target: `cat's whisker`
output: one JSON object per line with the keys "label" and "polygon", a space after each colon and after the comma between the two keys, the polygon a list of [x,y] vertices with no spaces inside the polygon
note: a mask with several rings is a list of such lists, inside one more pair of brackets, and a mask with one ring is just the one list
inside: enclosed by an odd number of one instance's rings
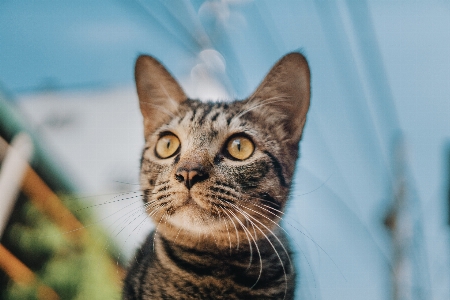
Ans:
{"label": "cat's whisker", "polygon": [[[225,223],[224,221],[227,230],[228,240],[229,241],[230,253],[231,255],[232,249],[231,239],[230,232],[228,226],[228,221],[229,220],[225,219]],[[222,209],[222,210],[225,214],[223,206],[218,208]],[[229,215],[228,218],[230,218]]]}
{"label": "cat's whisker", "polygon": [[[114,232],[121,224],[126,223],[116,234],[115,236],[118,236],[127,226],[131,224],[140,216],[144,215],[144,214],[141,210],[141,208],[137,208],[139,209],[134,209],[132,210],[130,215],[120,223],[117,226],[113,231]],[[134,220],[133,218],[134,216]],[[131,218],[131,222],[130,220]]]}
{"label": "cat's whisker", "polygon": [[[302,235],[306,238],[322,251],[330,260],[340,272],[344,278],[346,278],[345,277],[336,263],[328,253],[308,234],[294,226],[292,223],[281,217],[258,205],[259,204],[252,203],[252,205],[256,206],[268,212],[281,220],[293,228]],[[263,215],[257,212],[256,212],[265,218],[274,223],[278,227],[284,231],[298,247],[303,256],[306,260],[311,272],[312,272],[312,267],[303,251],[301,251],[301,247],[295,242],[295,239],[293,239],[291,234],[290,234],[281,226],[266,216]],[[261,205],[265,206],[270,209],[274,209],[272,207],[261,204]],[[294,220],[292,220],[301,226],[303,227],[301,224]],[[277,211],[280,213],[284,215],[285,213],[281,211]]]}
{"label": "cat's whisker", "polygon": [[[313,270],[308,258],[303,251],[302,251],[300,246],[295,240],[289,232],[288,232],[278,223],[273,221],[273,220],[266,216],[256,211],[252,211],[260,215],[271,222],[283,231],[287,236],[291,238],[291,242],[292,240],[297,246],[297,247],[306,261],[310,271],[313,273]],[[317,246],[326,254],[335,265],[337,268],[337,266],[333,260],[323,248],[319,245],[310,237],[303,232],[299,230],[286,221],[283,221],[294,228],[304,236],[314,243]],[[265,209],[257,204],[253,203],[251,204],[253,205],[264,210],[273,215],[281,220],[283,219],[279,216],[266,209]],[[241,204],[241,206],[247,209],[251,210],[251,209]],[[315,277],[314,279],[313,277],[314,283],[316,285]]]}
{"label": "cat's whisker", "polygon": [[[270,206],[260,204],[268,208],[267,210],[261,206],[257,204],[253,203],[253,205],[262,209],[266,211],[276,217],[281,221],[282,220],[287,224],[292,227],[298,232],[302,234],[305,237],[316,245],[332,262],[335,266],[339,269],[337,265],[334,261],[324,249],[315,241],[308,235],[294,226],[292,224],[276,214],[268,210],[268,209],[274,209]],[[302,256],[305,260],[309,270],[310,270],[311,274],[315,274],[314,273],[312,266],[307,256],[302,249],[302,248],[296,241],[289,232],[287,232],[284,228],[274,221],[266,216],[259,214],[263,217],[274,223],[278,227],[285,232],[285,233],[297,247],[300,252]],[[313,275],[313,280],[315,289],[317,288],[316,277]],[[284,214],[284,212],[277,210],[278,213]]]}
{"label": "cat's whisker", "polygon": [[[285,267],[283,262],[278,251],[264,231],[257,225],[253,222],[252,222],[254,226],[258,229],[272,247],[280,262],[281,266],[283,270],[285,282],[285,292],[284,297],[286,296],[288,287],[287,284],[287,275]],[[247,213],[240,208],[236,206],[235,209],[243,215],[249,217],[253,219],[265,228],[270,232],[272,236],[274,236],[286,254],[291,266],[292,266],[292,262],[291,262],[289,254],[282,243],[275,234],[262,223],[258,220]]]}
{"label": "cat's whisker", "polygon": [[[218,249],[220,249],[220,247],[216,237],[213,230],[210,230],[208,233],[213,239]],[[201,214],[200,217],[201,220],[206,227],[208,223],[208,220],[205,220],[205,217],[208,217]],[[212,219],[211,210],[209,213],[209,219]]]}
{"label": "cat's whisker", "polygon": [[179,235],[181,230],[182,230],[181,226],[178,230],[174,240],[173,243],[175,243]]}
{"label": "cat's whisker", "polygon": [[[91,195],[87,196],[79,197],[67,197],[67,200],[75,200],[92,199],[96,199],[94,198],[109,196],[116,195],[114,198],[118,197],[132,193],[137,193],[142,191],[139,189],[137,190],[128,191],[126,192],[122,191],[104,194]],[[82,209],[84,209],[83,207]]]}
{"label": "cat's whisker", "polygon": [[[91,227],[101,223],[107,219],[120,212],[122,211],[117,211],[107,216],[97,220],[88,224],[84,224],[78,228],[63,232],[62,234],[67,235],[71,234],[78,231]],[[125,208],[140,202],[141,201],[134,201],[126,206]],[[112,225],[109,226],[105,228],[108,228]],[[122,215],[119,219],[123,217]],[[84,207],[83,209],[85,209]]]}
{"label": "cat's whisker", "polygon": [[168,221],[168,220],[170,217],[169,213],[167,213],[166,216],[164,223],[166,226]]}
{"label": "cat's whisker", "polygon": [[141,101],[141,105],[142,104],[153,107],[157,109],[161,112],[171,117],[172,118],[176,118],[177,116],[163,106],[154,104],[147,101]]}
{"label": "cat's whisker", "polygon": [[[235,232],[237,241],[237,245],[236,249],[240,248],[239,247],[240,241],[238,230],[236,225],[232,218],[226,213],[226,210],[223,206],[222,208],[227,215],[230,220],[232,223],[235,229]],[[231,248],[231,245],[230,246]]]}
{"label": "cat's whisker", "polygon": [[157,205],[161,204],[159,200],[158,199],[154,199],[154,200],[149,201],[145,203],[144,202],[144,207],[147,211],[147,208],[151,206],[156,204]]}
{"label": "cat's whisker", "polygon": [[[273,206],[261,203],[261,205],[265,207],[269,210],[270,210],[273,215],[278,216],[277,214],[279,214],[283,215],[285,213],[279,209],[274,208]],[[271,202],[271,201],[258,198],[259,197],[254,197],[257,199],[261,201],[261,202],[265,202],[273,204]]]}
{"label": "cat's whisker", "polygon": [[166,105],[170,105],[173,110],[177,111],[179,118],[180,116],[180,114],[178,110],[178,102],[171,96],[170,95],[167,90],[165,86],[161,83],[160,82],[160,87],[165,95],[166,95],[167,99],[169,103],[169,104]]}
{"label": "cat's whisker", "polygon": [[218,249],[222,248],[220,247],[216,236],[214,233],[214,230],[210,230],[211,235],[212,235]]}
{"label": "cat's whisker", "polygon": [[[140,207],[132,210],[125,215],[132,214],[126,218],[122,221],[117,224],[113,224],[107,227],[108,228],[114,225],[115,225],[114,229],[113,229],[108,230],[112,233],[115,233],[116,238],[128,225],[129,225],[134,221],[128,221],[135,216],[137,213],[138,217],[140,215],[142,216],[142,213],[139,214],[139,210],[141,210],[141,208]],[[109,247],[109,246],[113,244],[109,241],[106,246],[105,245],[104,249],[106,253]],[[118,263],[120,260],[121,252],[120,251],[117,257],[116,260]],[[120,228],[120,229],[116,234],[116,229]]]}
{"label": "cat's whisker", "polygon": [[119,199],[117,200],[113,200],[113,199],[124,196],[128,194],[135,194],[141,192],[139,191],[133,191],[129,192],[125,192],[127,193],[120,192],[119,194],[115,193],[100,195],[88,197],[78,198],[70,198],[75,200],[91,198],[108,195],[116,195],[116,196],[104,202],[87,206],[73,211],[75,214],[79,212],[84,210],[102,206],[109,204],[116,203],[122,201],[124,201],[142,196],[143,195],[138,195]]}
{"label": "cat's whisker", "polygon": [[[161,217],[157,224],[156,228],[155,229],[155,233],[153,239],[153,251],[155,251],[155,239],[156,237],[158,232],[158,228],[161,223],[162,218],[167,214],[167,211],[165,211],[163,215]],[[168,203],[161,205],[155,212],[155,214],[157,210],[158,212],[158,210],[163,208],[169,204]]]}
{"label": "cat's whisker", "polygon": [[253,222],[250,222],[250,223],[252,227],[254,235],[255,233],[253,240],[254,240],[258,255],[260,263],[260,269],[258,277],[254,284],[251,287],[251,289],[253,289],[259,281],[261,279],[263,268],[263,263],[262,258],[259,247],[258,246],[256,241],[257,239],[257,235],[255,225]]}
{"label": "cat's whisker", "polygon": [[[250,214],[246,212],[239,207],[235,205],[234,206],[236,209],[240,209],[245,215],[254,220],[264,227],[266,230],[270,232],[279,243],[282,248],[287,255],[289,260],[289,262],[292,266],[292,263],[289,254],[284,245],[279,239],[277,235],[269,228],[256,218]],[[275,225],[282,230],[287,234],[288,234],[279,224],[266,216],[255,210],[241,204],[239,205],[241,206],[259,215],[260,215]]]}
{"label": "cat's whisker", "polygon": [[[304,232],[306,231],[307,232],[306,228],[296,220],[291,220],[296,223],[304,229],[305,231],[301,230],[292,225],[291,222],[287,221],[287,219],[281,217],[287,215],[282,211],[273,207],[274,206],[263,204],[264,203],[257,204],[252,202],[252,205],[255,205],[268,212],[272,215],[278,218],[289,225],[297,231],[307,238],[317,246],[320,247],[316,242],[312,239],[310,234]],[[261,202],[266,202],[270,204],[273,204],[273,202],[268,200],[262,199],[260,197],[253,195],[251,195],[252,199],[255,199]],[[321,250],[325,252],[324,253],[328,255],[323,249]],[[264,208],[260,206],[264,206],[266,208]],[[276,215],[279,214],[281,215]]]}
{"label": "cat's whisker", "polygon": [[[252,204],[266,211],[272,215],[276,217],[293,228],[298,232],[301,234],[320,248],[320,245],[319,245],[314,241],[309,233],[304,227],[304,226],[294,219],[290,219],[284,218],[276,214],[277,213],[278,213],[284,216],[286,215],[283,211],[277,210],[270,206],[262,203],[260,205],[256,204]],[[303,228],[305,230],[302,230],[294,226],[291,221],[295,222],[297,224]],[[324,253],[328,255],[325,251],[324,249],[321,249]],[[270,210],[274,210],[277,212],[275,213]],[[264,200],[259,199],[262,201]]]}
{"label": "cat's whisker", "polygon": [[[64,234],[70,234],[80,230],[88,228],[104,222],[106,220],[112,217],[120,212],[122,214],[119,218],[115,219],[113,223],[106,226],[105,229],[113,234],[114,234],[117,229],[121,223],[126,223],[127,220],[118,222],[120,220],[124,218],[126,219],[128,215],[133,213],[134,211],[142,209],[141,206],[139,206],[124,214],[123,215],[123,210],[132,207],[142,200],[138,200],[130,203],[118,210],[104,217],[100,218],[95,221],[91,221],[87,224],[82,224],[84,225],[79,228],[61,233]],[[115,200],[109,200],[99,204],[95,204],[75,210],[74,211],[75,214],[80,211],[91,208],[119,202],[141,197],[143,195],[136,195],[134,196],[126,197]],[[126,195],[139,193],[139,191],[132,191],[128,192],[124,192],[107,194],[98,195],[100,196],[111,195],[117,195],[111,199],[115,199]],[[107,252],[108,248],[112,245],[112,241],[109,241],[102,247],[105,253]],[[69,198],[72,199],[83,199],[81,198]],[[90,198],[95,196],[85,197],[86,198]],[[124,225],[125,228],[128,225]],[[114,235],[117,236],[118,234]],[[115,262],[118,263],[118,261]]]}
{"label": "cat's whisker", "polygon": [[250,250],[250,258],[249,265],[251,265],[253,255],[252,254],[252,247],[250,239],[251,233],[249,237],[248,231],[246,227],[238,217],[230,210],[225,208],[226,212],[227,211],[234,216],[237,221],[241,227],[243,229],[249,244]]}
{"label": "cat's whisker", "polygon": [[[132,233],[134,233],[137,228],[139,233],[140,229],[144,223],[147,219],[148,218],[142,218],[142,219],[128,235],[124,241],[123,240],[123,244],[126,244],[129,238],[131,237]],[[125,226],[123,227],[121,231],[128,225],[134,222],[138,217],[142,217],[142,216],[146,215],[146,213],[141,211],[135,219],[134,219]],[[120,261],[121,252],[120,251],[117,257],[117,261]],[[118,235],[120,233],[119,231]]]}
{"label": "cat's whisker", "polygon": [[[260,265],[260,272],[257,280],[253,286],[250,288],[253,288],[259,280],[262,273],[262,260],[259,248],[256,241],[248,230],[243,224],[232,210],[228,209],[225,209],[231,214],[232,214],[237,221],[241,226],[243,228],[244,232],[246,235],[248,240],[250,251],[250,255],[249,264],[246,270],[250,269],[253,258],[253,250],[251,244],[252,240],[255,245],[259,257]],[[250,239],[251,236],[251,241]]]}
{"label": "cat's whisker", "polygon": [[169,202],[165,202],[161,203],[161,202],[157,200],[153,200],[149,202],[144,204],[145,213],[150,217],[156,213],[160,208],[168,203]]}
{"label": "cat's whisker", "polygon": [[[118,210],[115,212],[91,224],[84,226],[85,227],[89,227],[95,224],[102,222],[111,217],[115,215],[120,212],[123,213],[123,211],[122,210],[134,205],[141,201],[135,201],[131,203],[130,203],[120,210]],[[122,215],[118,218],[116,219],[114,223],[106,227],[106,229],[107,229],[114,225],[118,221],[123,218],[125,218],[125,221],[120,221],[122,222],[126,222],[127,218],[128,215],[131,214],[136,211],[141,209],[140,205],[139,207],[134,208],[130,211]],[[116,227],[111,231],[114,232],[116,232],[115,231],[117,227]],[[118,235],[117,233],[116,236]]]}
{"label": "cat's whisker", "polygon": [[[251,223],[253,227],[259,230],[265,239],[266,239],[273,249],[278,258],[281,263],[282,268],[284,273],[285,278],[286,288],[287,290],[287,277],[283,262],[280,256],[279,255],[277,250],[270,240],[269,238],[260,227],[250,220]],[[246,214],[243,210],[238,207],[235,207],[236,211],[240,213],[244,218],[248,218],[248,214]],[[252,287],[256,286],[256,285],[260,278],[262,271],[262,266],[260,275],[257,280]]]}
{"label": "cat's whisker", "polygon": [[286,98],[284,97],[270,97],[272,98],[265,99],[259,103],[252,106],[246,109],[234,117],[232,118],[234,119],[238,119],[244,115],[251,111],[267,105],[272,104],[279,102],[284,102],[289,100],[283,98]]}
{"label": "cat's whisker", "polygon": [[122,184],[127,185],[136,186],[140,186],[140,183],[133,183],[121,181],[115,180],[113,182]]}

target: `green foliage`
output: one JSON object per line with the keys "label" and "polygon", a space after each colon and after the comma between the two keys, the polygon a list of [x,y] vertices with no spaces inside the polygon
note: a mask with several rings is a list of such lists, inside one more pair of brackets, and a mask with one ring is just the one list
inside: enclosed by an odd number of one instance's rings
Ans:
{"label": "green foliage", "polygon": [[[81,229],[88,232],[79,238],[74,238],[75,232],[64,232],[30,203],[26,201],[20,208],[20,213],[16,215],[16,219],[8,227],[4,238],[9,249],[34,272],[37,278],[37,284],[26,286],[9,282],[6,288],[0,296],[5,299],[15,300],[32,299],[42,299],[42,293],[39,297],[39,285],[48,286],[58,294],[60,299],[72,299],[76,300],[87,299],[120,299],[120,279],[115,263],[111,258],[111,253],[108,246],[108,241],[106,237],[97,226],[89,226]],[[84,224],[89,224],[89,213],[87,209],[77,211],[77,217],[83,220]]]}

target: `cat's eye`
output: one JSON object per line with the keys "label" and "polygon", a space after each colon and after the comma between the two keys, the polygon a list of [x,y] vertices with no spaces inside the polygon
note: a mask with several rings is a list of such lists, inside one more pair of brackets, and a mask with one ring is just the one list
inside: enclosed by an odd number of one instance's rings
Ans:
{"label": "cat's eye", "polygon": [[253,153],[254,149],[254,145],[252,141],[248,138],[241,136],[237,136],[232,138],[228,141],[226,150],[231,157],[238,160],[244,160],[250,157]]}
{"label": "cat's eye", "polygon": [[179,148],[180,146],[180,142],[178,138],[174,134],[168,133],[162,136],[161,136],[157,142],[155,150],[156,154],[159,158],[168,158],[175,154]]}

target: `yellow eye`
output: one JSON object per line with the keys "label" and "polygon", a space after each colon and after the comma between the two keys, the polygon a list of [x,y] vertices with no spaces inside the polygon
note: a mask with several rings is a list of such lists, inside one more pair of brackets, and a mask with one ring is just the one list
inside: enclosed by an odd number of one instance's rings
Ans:
{"label": "yellow eye", "polygon": [[240,136],[230,139],[230,140],[227,145],[227,150],[230,155],[234,158],[238,160],[244,160],[250,157],[253,153],[254,149],[254,145],[252,141],[245,137]]}
{"label": "yellow eye", "polygon": [[169,133],[167,134],[162,136],[157,142],[155,150],[158,157],[163,158],[168,158],[174,154],[178,149],[180,145],[180,141],[179,140],[175,135]]}

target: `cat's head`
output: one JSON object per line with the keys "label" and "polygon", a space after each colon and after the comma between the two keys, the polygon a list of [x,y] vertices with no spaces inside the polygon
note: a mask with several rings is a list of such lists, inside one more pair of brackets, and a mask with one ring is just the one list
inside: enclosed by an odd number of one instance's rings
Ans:
{"label": "cat's head", "polygon": [[227,247],[240,242],[250,241],[249,234],[257,238],[269,233],[279,221],[287,200],[298,153],[298,145],[306,119],[310,98],[310,75],[307,61],[300,53],[290,53],[277,62],[254,93],[244,101],[222,102],[204,102],[189,99],[176,81],[160,63],[151,57],[143,55],[137,59],[135,74],[141,112],[144,118],[145,147],[142,158],[140,181],[148,215],[152,217],[158,227],[157,231],[170,239],[190,246],[211,242],[219,246]]}

